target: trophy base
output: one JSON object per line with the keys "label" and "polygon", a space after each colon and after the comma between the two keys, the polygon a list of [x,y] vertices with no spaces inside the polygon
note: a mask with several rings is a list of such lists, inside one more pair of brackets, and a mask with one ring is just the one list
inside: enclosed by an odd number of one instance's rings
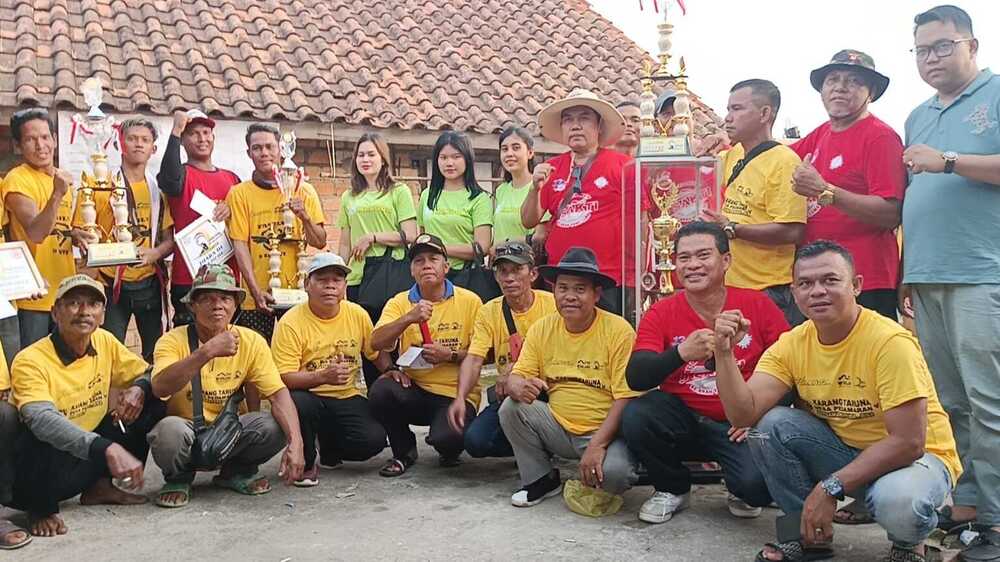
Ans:
{"label": "trophy base", "polygon": [[304,290],[296,289],[272,288],[270,293],[275,300],[273,307],[280,309],[285,309],[290,308],[299,304],[307,302],[308,296]]}
{"label": "trophy base", "polygon": [[118,243],[110,243],[88,244],[87,257],[87,267],[101,267],[123,265],[133,265],[141,262],[136,245],[132,242],[122,242]]}

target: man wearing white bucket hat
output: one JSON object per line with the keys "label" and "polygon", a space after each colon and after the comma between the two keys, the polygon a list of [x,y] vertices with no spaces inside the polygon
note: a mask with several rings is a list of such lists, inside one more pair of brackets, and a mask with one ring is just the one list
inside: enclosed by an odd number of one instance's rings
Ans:
{"label": "man wearing white bucket hat", "polygon": [[550,262],[558,262],[570,247],[579,246],[582,240],[594,251],[601,273],[612,278],[616,284],[604,292],[599,306],[620,315],[623,309],[623,286],[635,285],[622,279],[621,237],[623,169],[631,157],[608,148],[620,138],[625,128],[624,118],[613,106],[588,90],[575,89],[564,98],[547,105],[539,115],[539,128],[544,138],[569,147],[569,151],[536,167],[533,174],[533,183],[522,207],[522,222],[527,229],[536,226],[547,211],[552,217],[546,248]]}

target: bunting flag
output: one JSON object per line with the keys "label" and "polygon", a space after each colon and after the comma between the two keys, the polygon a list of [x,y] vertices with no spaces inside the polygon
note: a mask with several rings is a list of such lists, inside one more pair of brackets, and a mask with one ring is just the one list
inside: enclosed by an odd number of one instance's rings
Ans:
{"label": "bunting flag", "polygon": [[[677,3],[681,10],[682,15],[686,15],[686,8],[684,0],[676,0]],[[659,9],[657,0],[652,0],[654,12],[659,13]],[[639,0],[640,11],[644,9],[642,0]],[[667,0],[668,2],[671,0]]]}

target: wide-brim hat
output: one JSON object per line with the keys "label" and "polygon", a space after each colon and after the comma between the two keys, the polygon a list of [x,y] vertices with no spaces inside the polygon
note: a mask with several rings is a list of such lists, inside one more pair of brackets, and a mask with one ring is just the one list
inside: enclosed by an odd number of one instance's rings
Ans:
{"label": "wide-brim hat", "polygon": [[574,89],[564,98],[551,103],[542,110],[539,115],[539,126],[542,136],[547,139],[563,145],[567,144],[563,136],[561,124],[562,112],[567,109],[580,106],[587,107],[597,112],[601,119],[601,126],[598,139],[599,146],[608,146],[616,143],[625,131],[625,121],[619,111],[610,103],[601,99],[591,91],[583,89]]}
{"label": "wide-brim hat", "polygon": [[889,78],[876,70],[873,58],[869,55],[861,51],[850,49],[845,49],[836,53],[828,64],[814,70],[810,74],[810,83],[816,91],[821,92],[827,74],[834,70],[851,70],[864,75],[870,87],[872,103],[880,98],[886,90],[890,82]]}
{"label": "wide-brim hat", "polygon": [[202,266],[192,282],[191,288],[187,294],[180,299],[182,303],[189,304],[198,291],[214,290],[231,294],[236,298],[238,305],[242,303],[246,296],[246,291],[237,285],[235,278],[230,268],[223,264],[211,264]]}
{"label": "wide-brim hat", "polygon": [[570,247],[563,256],[557,265],[553,266],[548,265],[539,267],[540,275],[549,282],[554,282],[558,275],[565,274],[590,278],[598,285],[605,289],[614,287],[618,284],[614,279],[600,272],[595,254],[591,249],[583,247]]}

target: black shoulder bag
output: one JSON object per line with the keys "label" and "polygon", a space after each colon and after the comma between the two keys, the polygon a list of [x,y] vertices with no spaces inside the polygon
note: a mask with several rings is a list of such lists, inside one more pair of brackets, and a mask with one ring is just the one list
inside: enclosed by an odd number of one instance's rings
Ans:
{"label": "black shoulder bag", "polygon": [[448,277],[455,285],[476,293],[484,303],[501,295],[501,290],[495,279],[493,272],[485,266],[485,254],[481,246],[477,243],[473,243],[474,258],[465,264],[462,269],[449,271]]}
{"label": "black shoulder bag", "polygon": [[358,303],[367,311],[373,322],[377,322],[388,300],[397,294],[410,289],[414,283],[410,268],[410,261],[405,255],[405,250],[407,246],[407,238],[401,227],[399,231],[404,249],[404,258],[396,260],[392,255],[393,247],[387,245],[383,255],[366,257],[362,278],[358,292]]}
{"label": "black shoulder bag", "polygon": [[744,155],[735,165],[732,172],[725,185],[727,187],[731,185],[752,160],[761,154],[781,144],[781,143],[771,140],[760,143]]}
{"label": "black shoulder bag", "polygon": [[[228,398],[222,410],[211,425],[206,426],[203,410],[203,396],[201,382],[201,371],[191,379],[192,394],[193,420],[195,438],[191,450],[191,463],[194,468],[202,470],[213,470],[221,466],[231,454],[241,436],[243,429],[239,419],[239,405],[244,401],[244,393],[240,388]],[[194,324],[189,324],[187,329],[190,352],[193,353],[198,348],[199,342]]]}

